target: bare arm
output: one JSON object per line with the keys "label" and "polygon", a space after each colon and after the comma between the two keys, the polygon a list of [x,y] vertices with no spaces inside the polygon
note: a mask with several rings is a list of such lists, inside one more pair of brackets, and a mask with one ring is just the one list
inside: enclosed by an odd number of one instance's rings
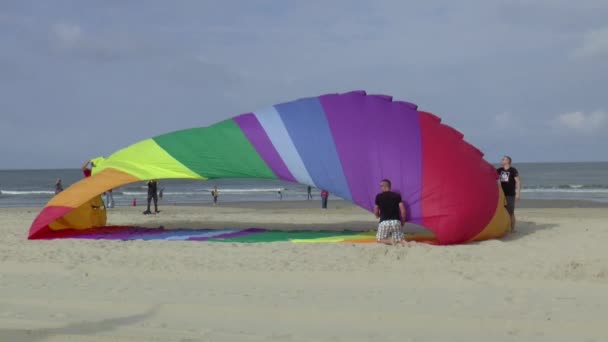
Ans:
{"label": "bare arm", "polygon": [[518,176],[515,177],[516,187],[516,199],[520,200],[520,194],[521,184],[520,177]]}
{"label": "bare arm", "polygon": [[405,206],[403,202],[400,202],[399,205],[399,207],[401,215],[401,220],[402,224],[404,224],[406,220],[406,211]]}
{"label": "bare arm", "polygon": [[376,205],[374,208],[373,212],[374,212],[375,217],[379,218],[380,216],[380,210],[378,206]]}

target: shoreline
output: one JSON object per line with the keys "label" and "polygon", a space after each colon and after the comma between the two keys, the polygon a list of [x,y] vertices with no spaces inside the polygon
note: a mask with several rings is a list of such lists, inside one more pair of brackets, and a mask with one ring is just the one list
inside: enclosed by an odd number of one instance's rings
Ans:
{"label": "shoreline", "polygon": [[[233,201],[222,202],[221,198],[217,208],[265,209],[320,209],[320,201],[317,199],[309,201],[305,200],[287,200]],[[516,209],[554,209],[585,208],[608,208],[608,202],[603,202],[588,200],[548,199],[522,199],[516,203]],[[192,203],[173,203],[167,200],[159,202],[159,207],[182,207],[205,208],[213,208],[212,202]],[[331,199],[330,197],[328,210],[346,208],[348,207],[359,208],[351,202],[340,199]],[[12,206],[8,207],[0,207],[0,211],[11,209],[38,210],[39,212],[43,207],[41,206]],[[145,208],[145,202],[138,202],[137,208]],[[119,205],[115,208],[132,208],[132,205]]]}

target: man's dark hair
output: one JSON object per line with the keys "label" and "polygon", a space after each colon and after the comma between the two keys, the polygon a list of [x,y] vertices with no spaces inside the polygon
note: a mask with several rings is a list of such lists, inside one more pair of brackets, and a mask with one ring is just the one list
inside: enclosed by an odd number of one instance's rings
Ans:
{"label": "man's dark hair", "polygon": [[382,179],[381,183],[382,182],[387,183],[387,184],[390,190],[391,186],[391,181],[388,179]]}
{"label": "man's dark hair", "polygon": [[506,155],[505,154],[504,158],[508,159],[510,165],[511,163],[512,165],[512,158],[510,156]]}

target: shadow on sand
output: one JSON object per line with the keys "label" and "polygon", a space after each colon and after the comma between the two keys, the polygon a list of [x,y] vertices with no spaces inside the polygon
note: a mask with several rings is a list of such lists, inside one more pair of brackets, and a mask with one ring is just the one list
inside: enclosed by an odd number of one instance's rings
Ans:
{"label": "shadow on sand", "polygon": [[66,335],[89,335],[113,330],[121,326],[134,324],[154,315],[158,311],[159,307],[158,305],[143,313],[127,316],[113,318],[92,322],[83,322],[71,323],[61,327],[53,328],[29,329],[0,329],[0,341],[25,341],[29,342],[42,341],[52,337]]}
{"label": "shadow on sand", "polygon": [[536,233],[540,231],[552,229],[559,225],[551,223],[538,224],[534,222],[528,221],[518,221],[516,226],[516,230],[502,238],[501,240],[506,242],[510,241],[514,241]]}

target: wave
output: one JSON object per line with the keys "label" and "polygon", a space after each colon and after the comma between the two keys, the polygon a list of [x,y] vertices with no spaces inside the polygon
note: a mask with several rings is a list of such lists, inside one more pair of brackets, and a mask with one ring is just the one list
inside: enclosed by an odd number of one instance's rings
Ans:
{"label": "wave", "polygon": [[568,189],[560,188],[524,188],[521,192],[528,193],[603,193],[608,194],[608,188],[601,189],[595,188]]}
{"label": "wave", "polygon": [[[578,184],[561,184],[563,185],[547,186],[527,186],[522,189],[522,192],[531,193],[531,192],[544,193],[608,193],[608,185],[602,184],[594,184],[590,185]],[[259,193],[276,193],[279,191],[296,195],[306,194],[306,190],[279,188],[219,188],[220,197],[222,194],[231,195],[243,195]],[[27,196],[38,197],[43,196],[45,197],[54,195],[54,191],[48,190],[0,190],[0,196]],[[213,188],[200,189],[196,189],[183,191],[169,191],[165,190],[162,194],[170,196],[194,196],[209,195]],[[113,191],[113,196],[147,196],[146,187],[140,188],[131,187]]]}
{"label": "wave", "polygon": [[[243,189],[224,189],[220,188],[219,191],[220,195],[225,194],[239,194],[262,193],[275,193],[279,191],[285,191],[285,188],[265,188]],[[205,189],[193,191],[163,191],[163,195],[176,196],[197,196],[210,194],[213,189]],[[147,191],[125,191],[121,193],[126,196],[136,196],[147,195]]]}
{"label": "wave", "polygon": [[568,189],[608,189],[608,185],[600,184],[583,185],[579,184],[569,184],[565,185],[561,185],[557,187],[559,188]]}
{"label": "wave", "polygon": [[562,184],[560,185],[527,186],[522,189],[522,192],[561,192],[584,193],[608,193],[608,185],[602,184]]}
{"label": "wave", "polygon": [[[219,193],[242,193],[263,192],[272,192],[285,191],[285,188],[261,188],[239,189],[232,189],[228,188],[226,189],[218,188]],[[208,189],[204,189],[204,191],[209,192],[210,192],[214,189],[210,188]]]}
{"label": "wave", "polygon": [[131,185],[127,185],[120,188],[123,189],[126,191],[136,191],[144,189],[144,190],[148,188],[147,187],[146,185],[141,186]]}
{"label": "wave", "polygon": [[42,190],[29,190],[25,191],[13,190],[0,190],[0,195],[22,196],[35,195],[55,195],[54,191]]}
{"label": "wave", "polygon": [[[45,190],[0,190],[0,196],[29,196],[50,195],[55,195],[55,191]],[[123,193],[118,191],[113,191],[114,196],[115,195],[120,195]]]}

